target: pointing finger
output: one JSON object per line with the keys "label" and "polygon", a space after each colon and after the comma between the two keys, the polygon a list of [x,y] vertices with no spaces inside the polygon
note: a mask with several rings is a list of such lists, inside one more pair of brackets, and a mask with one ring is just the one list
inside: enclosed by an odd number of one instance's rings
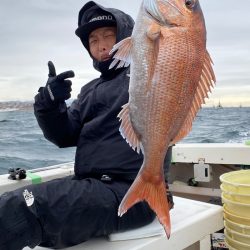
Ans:
{"label": "pointing finger", "polygon": [[51,77],[55,77],[56,76],[56,72],[55,67],[52,61],[49,61],[48,64],[49,72],[48,76]]}
{"label": "pointing finger", "polygon": [[57,76],[57,79],[61,81],[67,79],[67,78],[71,78],[75,76],[74,72],[71,70],[70,71],[66,71],[62,73]]}

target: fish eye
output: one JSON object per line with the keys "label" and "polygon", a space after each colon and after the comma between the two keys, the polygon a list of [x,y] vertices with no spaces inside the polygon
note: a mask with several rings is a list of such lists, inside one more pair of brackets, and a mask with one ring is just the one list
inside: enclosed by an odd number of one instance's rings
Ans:
{"label": "fish eye", "polygon": [[192,9],[194,6],[196,2],[196,0],[185,0],[185,4],[188,9]]}

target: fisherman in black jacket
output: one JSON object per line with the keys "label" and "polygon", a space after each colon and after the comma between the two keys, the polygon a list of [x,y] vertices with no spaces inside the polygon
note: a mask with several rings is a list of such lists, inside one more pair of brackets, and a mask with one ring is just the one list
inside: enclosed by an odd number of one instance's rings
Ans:
{"label": "fisherman in black jacket", "polygon": [[[83,86],[76,100],[67,108],[65,101],[70,98],[71,84],[70,78],[74,76],[73,71],[67,71],[57,75],[53,63],[49,61],[49,78],[45,87],[41,87],[35,98],[34,110],[38,122],[46,138],[60,147],[76,146],[75,165],[75,175],[40,184],[29,186],[6,194],[0,200],[0,250],[18,250],[26,246],[33,247],[37,245],[54,248],[63,248],[78,244],[92,237],[105,235],[122,230],[131,229],[145,225],[152,221],[155,215],[145,202],[140,202],[134,206],[121,218],[117,216],[118,207],[122,199],[135,177],[142,163],[143,155],[135,152],[120,135],[119,129],[120,123],[117,116],[123,106],[128,100],[129,68],[115,69],[108,70],[112,59],[109,52],[114,44],[131,35],[134,23],[130,16],[116,9],[102,7],[91,0],[83,6],[79,13],[78,26],[76,33],[93,60],[94,68],[101,73],[100,77]],[[167,174],[170,163],[171,153],[170,149],[165,160],[165,173]],[[14,215],[6,212],[7,207],[19,211]],[[7,216],[4,224],[1,217],[5,211]],[[1,235],[5,234],[9,231],[9,238],[4,239]]]}

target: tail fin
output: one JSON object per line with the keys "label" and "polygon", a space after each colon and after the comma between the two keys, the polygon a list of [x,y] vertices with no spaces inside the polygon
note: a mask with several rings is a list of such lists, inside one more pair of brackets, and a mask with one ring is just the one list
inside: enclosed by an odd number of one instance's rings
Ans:
{"label": "tail fin", "polygon": [[170,223],[169,206],[167,196],[166,187],[164,179],[155,181],[155,180],[148,177],[148,175],[144,174],[144,171],[140,171],[138,175],[130,188],[123,199],[119,207],[118,211],[118,215],[121,216],[127,212],[127,210],[137,203],[144,200],[148,203],[151,208],[156,214],[160,222],[163,226],[165,231],[168,238],[170,237],[171,227]]}

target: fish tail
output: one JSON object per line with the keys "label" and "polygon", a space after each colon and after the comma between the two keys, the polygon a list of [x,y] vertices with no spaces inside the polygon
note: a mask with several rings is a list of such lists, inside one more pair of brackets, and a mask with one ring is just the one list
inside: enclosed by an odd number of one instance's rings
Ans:
{"label": "fish tail", "polygon": [[164,179],[160,178],[154,179],[155,178],[150,178],[148,174],[147,174],[142,169],[139,173],[135,180],[126,194],[123,199],[119,207],[118,211],[118,215],[121,216],[127,212],[127,210],[137,203],[144,200],[148,203],[151,208],[156,214],[160,223],[163,225],[165,231],[168,238],[170,237],[171,227],[170,223],[169,206],[167,195],[166,185]]}

